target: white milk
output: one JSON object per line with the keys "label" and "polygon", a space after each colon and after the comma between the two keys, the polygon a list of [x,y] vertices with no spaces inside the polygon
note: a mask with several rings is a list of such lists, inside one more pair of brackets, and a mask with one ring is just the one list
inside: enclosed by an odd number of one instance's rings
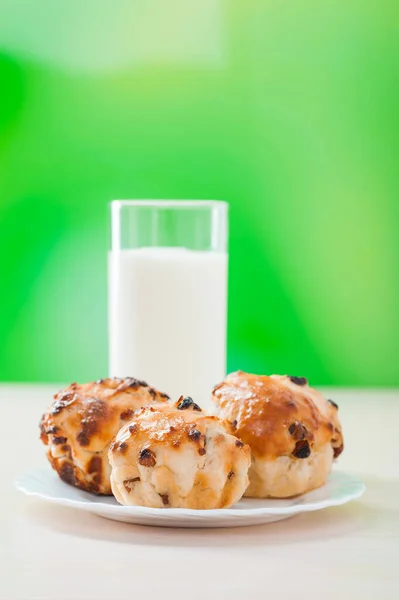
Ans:
{"label": "white milk", "polygon": [[109,252],[109,323],[110,375],[118,377],[130,376],[147,381],[151,385],[168,394],[175,400],[181,395],[188,395],[205,408],[210,408],[210,397],[213,386],[225,377],[226,363],[227,254],[207,251],[194,251],[181,248],[141,248]]}

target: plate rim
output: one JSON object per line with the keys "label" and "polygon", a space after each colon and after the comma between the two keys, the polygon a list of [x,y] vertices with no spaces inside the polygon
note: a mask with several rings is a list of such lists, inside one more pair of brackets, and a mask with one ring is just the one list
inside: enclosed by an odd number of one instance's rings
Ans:
{"label": "plate rim", "polygon": [[[310,502],[307,504],[297,503],[284,507],[256,507],[248,509],[233,510],[232,508],[212,509],[164,508],[155,508],[135,505],[131,506],[126,506],[119,504],[108,504],[101,502],[91,502],[51,495],[30,489],[26,485],[25,478],[47,471],[48,475],[51,471],[44,467],[35,467],[15,477],[14,484],[17,490],[29,496],[37,497],[47,502],[70,507],[96,514],[112,513],[120,515],[125,512],[127,516],[136,517],[165,517],[174,519],[179,518],[204,518],[214,520],[227,517],[232,519],[261,516],[277,516],[284,515],[289,516],[306,512],[311,512],[345,504],[362,496],[366,489],[366,485],[359,475],[350,472],[338,470],[331,473],[329,477],[334,476],[335,473],[345,477],[357,487],[351,492],[339,497]],[[306,494],[297,496],[298,499],[303,498]],[[67,486],[73,489],[73,486]]]}

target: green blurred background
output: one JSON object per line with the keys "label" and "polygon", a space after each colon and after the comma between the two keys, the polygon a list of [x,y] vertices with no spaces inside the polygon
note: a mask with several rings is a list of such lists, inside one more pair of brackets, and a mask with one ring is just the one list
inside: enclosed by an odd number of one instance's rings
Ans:
{"label": "green blurred background", "polygon": [[231,0],[149,0],[91,1],[1,0],[0,5],[0,250],[1,256],[0,379],[11,381],[85,381],[107,373],[107,297],[108,201],[113,198],[181,198],[224,199],[230,202],[229,369],[307,375],[313,384],[392,386],[399,384],[399,193],[398,168],[399,144],[398,5],[388,0],[331,1]]}

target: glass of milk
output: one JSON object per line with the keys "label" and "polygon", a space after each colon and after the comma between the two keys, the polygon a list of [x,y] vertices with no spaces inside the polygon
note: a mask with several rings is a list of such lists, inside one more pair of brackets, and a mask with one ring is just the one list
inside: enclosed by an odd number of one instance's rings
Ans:
{"label": "glass of milk", "polygon": [[204,408],[209,408],[212,388],[225,377],[226,363],[227,279],[228,258],[227,249],[228,225],[228,204],[220,201],[146,200],[116,200],[111,203],[111,250],[109,254],[109,363],[110,377],[133,377],[146,381],[175,400],[181,395],[190,396]]}

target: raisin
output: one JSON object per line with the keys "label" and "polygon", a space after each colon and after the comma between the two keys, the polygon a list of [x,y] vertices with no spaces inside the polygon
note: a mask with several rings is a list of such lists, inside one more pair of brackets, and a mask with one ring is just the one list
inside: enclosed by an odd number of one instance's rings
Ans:
{"label": "raisin", "polygon": [[244,444],[241,440],[237,439],[235,443],[236,446],[240,448],[244,446]]}
{"label": "raisin", "polygon": [[55,426],[53,426],[48,429],[44,431],[47,434],[56,434],[59,429],[59,427]]}
{"label": "raisin", "polygon": [[299,459],[303,459],[308,458],[311,452],[308,441],[306,440],[302,440],[304,441],[298,441],[293,452],[293,456]]}
{"label": "raisin", "polygon": [[230,479],[235,475],[234,471],[233,472],[232,470],[228,473],[227,478]]}
{"label": "raisin", "polygon": [[237,420],[235,420],[237,419],[233,420],[231,424],[235,431],[236,428],[237,430]]}
{"label": "raisin", "polygon": [[149,449],[147,448],[145,449],[144,449],[140,452],[138,461],[142,466],[149,467],[154,467],[156,463],[155,456],[153,452]]}
{"label": "raisin", "polygon": [[118,451],[122,453],[122,454],[126,452],[128,446],[126,442],[123,442],[119,444]]}
{"label": "raisin", "polygon": [[342,452],[344,448],[344,446],[342,443],[341,446],[333,448],[334,454],[334,459],[338,458]]}
{"label": "raisin", "polygon": [[138,481],[140,481],[140,477],[136,477],[134,478],[128,479],[123,481],[123,484],[127,492],[130,493],[132,488],[132,484]]}
{"label": "raisin", "polygon": [[201,413],[201,409],[198,404],[195,403],[191,397],[181,397],[178,402],[177,407],[177,409],[181,410],[185,410],[189,408],[191,408],[196,411],[200,411]]}
{"label": "raisin", "polygon": [[191,440],[199,440],[201,437],[201,433],[200,431],[196,429],[193,429],[189,431],[188,435]]}
{"label": "raisin", "polygon": [[307,385],[308,382],[306,378],[305,377],[289,376],[288,376],[291,381],[292,382],[297,385],[302,386]]}
{"label": "raisin", "polygon": [[57,445],[64,444],[67,442],[67,438],[62,436],[54,436],[52,440],[53,444]]}
{"label": "raisin", "polygon": [[148,383],[142,380],[137,380],[138,385],[142,387],[149,387]]}
{"label": "raisin", "polygon": [[134,413],[135,412],[131,409],[127,409],[120,414],[120,418],[123,420],[128,420],[132,418]]}
{"label": "raisin", "polygon": [[293,436],[295,440],[301,440],[305,439],[307,433],[307,429],[301,422],[297,421],[295,421],[290,425],[289,429],[289,433]]}
{"label": "raisin", "polygon": [[161,498],[164,506],[170,505],[169,504],[169,498],[168,494],[159,494],[159,495]]}
{"label": "raisin", "polygon": [[124,380],[122,380],[122,387],[125,389],[131,388],[132,389],[137,389],[140,387],[148,387],[148,384],[144,381],[136,379],[132,377],[128,377]]}

